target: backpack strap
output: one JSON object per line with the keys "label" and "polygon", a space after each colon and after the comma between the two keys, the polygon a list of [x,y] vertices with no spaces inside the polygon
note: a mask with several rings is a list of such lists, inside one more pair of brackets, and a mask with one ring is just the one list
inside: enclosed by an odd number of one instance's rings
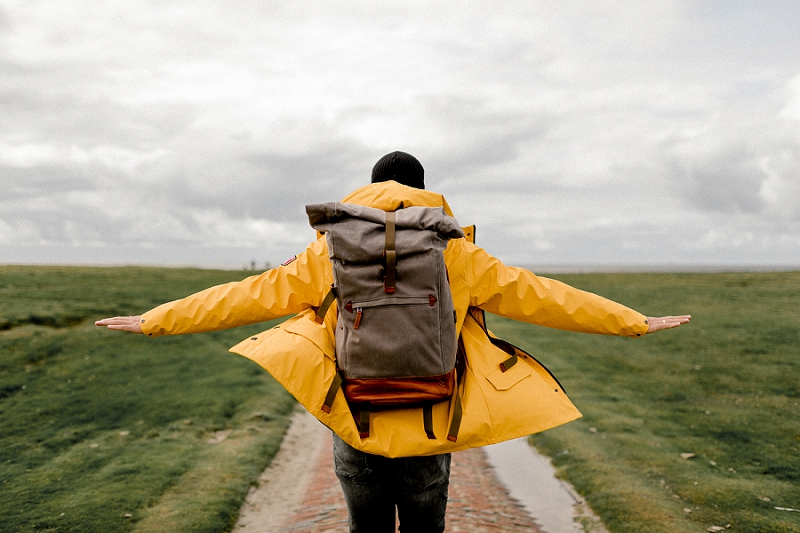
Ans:
{"label": "backpack strap", "polygon": [[456,362],[455,368],[456,370],[456,385],[452,395],[453,409],[453,415],[448,433],[447,440],[452,442],[456,442],[462,418],[463,412],[461,401],[460,393],[463,388],[464,377],[466,374],[466,351],[464,346],[462,337],[459,335],[457,347]]}
{"label": "backpack strap", "polygon": [[370,413],[366,406],[362,406],[359,412],[359,424],[358,422],[359,430],[359,436],[362,438],[368,438],[370,435]]}
{"label": "backpack strap", "polygon": [[431,403],[427,403],[422,406],[423,416],[423,425],[428,439],[435,440],[436,438],[433,428],[433,407]]}
{"label": "backpack strap", "polygon": [[396,223],[396,212],[386,212],[385,237],[385,246],[383,254],[384,258],[384,269],[383,276],[385,293],[392,294],[396,292],[397,255],[395,247]]}
{"label": "backpack strap", "polygon": [[453,409],[453,415],[448,433],[447,440],[452,442],[456,442],[462,418],[463,413],[460,395],[459,387],[457,386],[454,392],[453,397],[454,404]]}
{"label": "backpack strap", "polygon": [[330,413],[332,406],[334,400],[343,382],[343,378],[339,372],[336,372],[332,382],[327,393],[322,407],[322,411],[326,413]]}
{"label": "backpack strap", "polygon": [[510,355],[510,357],[504,361],[500,363],[500,368],[502,372],[505,372],[515,365],[518,360],[518,353],[516,347],[501,339],[490,337],[490,342]]}
{"label": "backpack strap", "polygon": [[515,346],[505,340],[497,338],[490,334],[486,325],[485,312],[478,308],[471,307],[468,312],[475,320],[484,332],[490,342],[498,348],[511,356],[499,364],[499,366],[502,372],[506,372],[518,362],[518,355],[520,352],[524,353]]}
{"label": "backpack strap", "polygon": [[334,286],[331,286],[331,288],[328,293],[327,293],[316,314],[315,320],[318,324],[322,324],[324,322],[324,318],[327,312],[337,296],[336,290]]}
{"label": "backpack strap", "polygon": [[563,391],[564,387],[553,373],[537,359],[529,353],[508,342],[493,336],[488,330],[485,321],[485,315],[484,311],[478,308],[470,307],[468,312],[475,320],[484,332],[491,343],[511,356],[500,364],[501,371],[505,372],[513,366],[517,362],[519,357],[528,358],[536,362],[547,372]]}
{"label": "backpack strap", "polygon": [[[333,381],[327,393],[322,409],[326,413],[331,413],[332,404],[337,394],[343,383],[343,379],[341,373],[337,372],[334,377]],[[359,408],[358,416],[356,421],[358,426],[359,434],[360,438],[368,438],[370,435],[370,414],[368,406],[364,405]]]}

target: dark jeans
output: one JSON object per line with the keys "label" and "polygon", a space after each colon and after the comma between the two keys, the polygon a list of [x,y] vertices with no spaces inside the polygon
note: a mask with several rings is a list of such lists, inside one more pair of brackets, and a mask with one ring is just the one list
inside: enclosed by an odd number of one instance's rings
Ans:
{"label": "dark jeans", "polygon": [[395,507],[399,518],[400,531],[418,533],[442,533],[444,529],[450,470],[451,454],[391,459],[358,451],[333,434],[333,453],[336,474],[341,484],[348,507],[350,533],[395,533]]}

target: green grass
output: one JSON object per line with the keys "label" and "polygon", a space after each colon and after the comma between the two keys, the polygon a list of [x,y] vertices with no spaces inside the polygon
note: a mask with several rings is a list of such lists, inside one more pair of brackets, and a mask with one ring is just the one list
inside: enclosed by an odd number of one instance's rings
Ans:
{"label": "green grass", "polygon": [[[560,475],[572,483],[601,517],[612,533],[702,532],[713,526],[731,526],[731,531],[773,533],[800,532],[800,513],[778,510],[774,507],[800,509],[800,317],[800,272],[788,273],[680,274],[611,274],[552,276],[572,285],[598,293],[653,316],[688,313],[694,315],[690,325],[637,340],[553,331],[491,317],[490,326],[496,334],[529,349],[558,376],[585,418],[533,437],[533,444],[552,457]],[[696,453],[694,458],[683,459],[681,453]]]}
{"label": "green grass", "polygon": [[[244,277],[249,273],[183,269],[0,267],[0,531],[116,532],[121,531],[220,532],[228,530],[247,491],[279,446],[294,400],[254,363],[227,353],[227,348],[265,325],[200,335],[151,339],[106,331],[91,325],[94,319],[119,314],[133,314],[209,286]],[[746,533],[800,532],[800,513],[780,511],[774,507],[800,508],[800,394],[798,368],[800,364],[800,273],[733,274],[612,274],[553,276],[575,286],[602,294],[651,315],[690,313],[695,317],[688,326],[635,340],[554,331],[490,317],[492,331],[532,352],[557,374],[585,418],[534,437],[535,445],[553,457],[560,474],[575,485],[613,533],[702,532],[715,525]],[[227,438],[214,445],[208,440],[225,433]],[[680,458],[685,451],[697,454],[693,459]]]}
{"label": "green grass", "polygon": [[[0,267],[0,531],[116,532],[120,531],[219,532],[229,529],[248,490],[278,448],[295,401],[256,364],[228,353],[227,348],[265,325],[201,335],[153,339],[103,330],[92,325],[95,319],[118,314],[137,314],[158,304],[218,283],[241,279],[248,273],[185,269]],[[227,438],[215,444],[208,441],[224,434]]]}

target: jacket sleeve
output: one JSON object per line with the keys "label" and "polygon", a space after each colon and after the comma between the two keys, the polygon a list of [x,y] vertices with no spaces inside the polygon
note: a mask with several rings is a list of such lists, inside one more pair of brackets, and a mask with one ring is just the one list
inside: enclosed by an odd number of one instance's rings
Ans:
{"label": "jacket sleeve", "polygon": [[538,325],[572,331],[634,337],[647,333],[648,324],[645,316],[627,307],[597,295],[577,289],[558,281],[538,276],[525,269],[507,266],[484,250],[470,243],[465,243],[467,259],[467,281],[470,287],[471,305],[491,313]]}
{"label": "jacket sleeve", "polygon": [[291,263],[242,280],[212,287],[182,299],[163,304],[142,315],[142,331],[149,336],[196,333],[229,328],[260,322],[300,312],[312,306],[319,306],[331,283],[332,276],[325,238],[320,238],[313,243]]}

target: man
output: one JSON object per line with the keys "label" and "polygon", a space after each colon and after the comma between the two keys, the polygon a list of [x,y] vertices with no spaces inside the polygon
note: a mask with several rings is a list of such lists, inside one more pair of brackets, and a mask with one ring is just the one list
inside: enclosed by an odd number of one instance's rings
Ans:
{"label": "man", "polygon": [[[111,329],[151,335],[194,333],[238,326],[293,314],[299,315],[278,328],[244,341],[231,350],[257,361],[277,378],[310,411],[333,430],[335,468],[347,502],[351,532],[394,532],[396,512],[403,532],[443,532],[450,470],[450,452],[544,430],[581,416],[539,362],[525,361],[503,377],[505,383],[495,388],[472,385],[463,389],[465,409],[458,442],[420,438],[405,409],[373,414],[373,432],[367,440],[360,438],[343,398],[334,403],[332,412],[320,412],[326,384],[335,368],[332,340],[336,323],[335,313],[327,313],[321,326],[312,320],[332,282],[331,265],[325,238],[319,238],[301,254],[277,268],[239,282],[218,286],[156,308],[141,316],[106,318],[95,323]],[[689,315],[649,318],[619,304],[514,267],[508,267],[464,238],[451,240],[444,253],[454,302],[457,328],[469,362],[465,380],[491,380],[496,370],[484,361],[502,352],[482,321],[482,310],[536,324],[575,331],[635,337],[688,323]],[[419,206],[442,208],[449,215],[453,214],[442,196],[425,190],[423,167],[415,157],[403,152],[393,152],[381,158],[373,168],[371,184],[352,193],[342,201],[392,211],[402,207]],[[441,427],[454,418],[445,401],[434,410],[435,423]],[[538,409],[526,408],[517,417],[509,404],[525,404],[532,393]],[[502,412],[511,413],[509,423],[492,425],[487,420]],[[510,387],[524,399],[511,402]]]}

